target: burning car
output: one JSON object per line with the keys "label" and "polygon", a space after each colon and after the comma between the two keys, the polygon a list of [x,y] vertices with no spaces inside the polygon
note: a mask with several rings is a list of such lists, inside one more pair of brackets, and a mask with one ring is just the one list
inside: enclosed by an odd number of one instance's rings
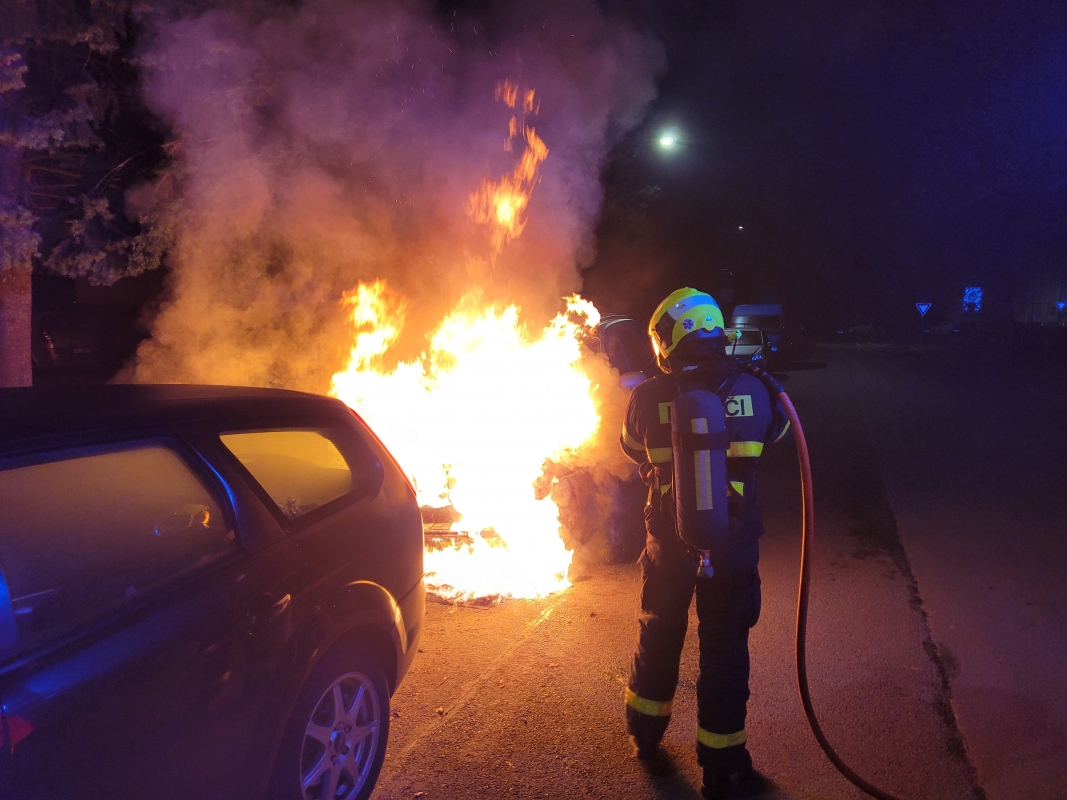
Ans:
{"label": "burning car", "polygon": [[[517,538],[513,528],[499,529],[474,505],[475,514],[465,515],[464,503],[475,499],[458,491],[453,505],[453,489],[462,489],[462,465],[449,465],[439,480],[442,490],[436,495],[420,485],[429,585],[433,594],[449,602],[487,604],[508,597],[532,596],[556,588],[565,588],[568,568],[581,571],[591,562],[633,560],[645,544],[642,511],[647,491],[634,472],[627,480],[547,454],[531,460],[533,482],[518,482],[509,490],[526,495],[521,501],[537,516],[538,528],[521,529]],[[578,324],[566,323],[564,341],[574,350],[568,358],[579,359],[583,352],[595,358],[601,353],[622,376],[621,383],[628,389],[645,379],[654,370],[652,351],[639,323],[626,317],[593,315],[590,326],[590,309],[584,307]],[[550,562],[561,566],[555,581],[528,587],[516,580],[509,562],[515,561],[514,546],[521,553],[528,548],[530,563],[519,562],[518,568],[533,574],[532,566],[560,550],[567,560]],[[490,488],[499,487],[506,465],[500,465],[494,474],[481,479]],[[569,414],[580,401],[577,391],[560,405]],[[568,377],[561,364],[556,390],[567,384]],[[613,429],[602,433],[614,450],[617,434]],[[480,574],[495,567],[498,572],[488,582]],[[539,381],[536,391],[553,390],[551,383]],[[471,429],[484,430],[484,419],[471,421]],[[420,470],[423,476],[434,474],[430,464]],[[500,447],[499,439],[487,441],[486,447]],[[339,393],[344,397],[354,397],[347,387]],[[495,517],[508,526],[507,513]],[[365,391],[363,403],[373,398]],[[358,380],[369,380],[364,372]],[[353,403],[361,408],[358,396]]]}
{"label": "burning car", "polygon": [[567,298],[564,309],[539,331],[524,324],[517,307],[471,301],[454,309],[428,337],[428,347],[412,361],[388,362],[383,358],[398,338],[404,322],[404,302],[382,282],[361,285],[350,299],[355,337],[350,359],[344,369],[334,375],[331,392],[355,410],[386,439],[411,478],[428,523],[427,588],[436,596],[453,601],[543,597],[567,587],[572,554],[560,537],[560,512],[551,490],[543,490],[546,463],[579,465],[585,449],[598,445],[602,422],[594,382],[587,372],[580,332],[600,321],[595,306],[578,297]]}

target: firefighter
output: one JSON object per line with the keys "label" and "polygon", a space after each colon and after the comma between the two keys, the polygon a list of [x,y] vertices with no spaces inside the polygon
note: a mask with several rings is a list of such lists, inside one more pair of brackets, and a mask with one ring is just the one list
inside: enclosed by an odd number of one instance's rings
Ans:
{"label": "firefighter", "polygon": [[[636,463],[649,490],[645,511],[646,547],[641,559],[642,583],[639,642],[632,663],[626,695],[627,726],[639,760],[653,760],[669,723],[691,603],[696,594],[699,643],[697,758],[703,770],[705,798],[725,798],[753,776],[745,726],[749,686],[749,631],[758,621],[761,604],[758,539],[763,531],[757,502],[756,463],[766,443],[780,440],[788,432],[788,419],[759,379],[743,372],[725,352],[726,338],[721,310],[710,295],[685,287],[672,293],[658,306],[649,323],[649,333],[661,374],[639,385],[632,393],[621,437],[625,454]],[[720,556],[711,577],[698,577],[698,556],[676,533],[672,484],[671,402],[684,390],[713,390],[723,401],[729,445],[726,456],[729,546]]]}

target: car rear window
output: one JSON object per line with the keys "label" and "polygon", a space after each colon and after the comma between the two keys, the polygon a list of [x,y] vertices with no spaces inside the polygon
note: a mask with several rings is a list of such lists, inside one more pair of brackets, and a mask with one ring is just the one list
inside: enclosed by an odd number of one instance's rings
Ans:
{"label": "car rear window", "polygon": [[0,467],[0,561],[21,638],[46,635],[80,619],[123,603],[196,568],[209,564],[238,549],[236,538],[217,500],[178,453],[166,445],[150,443],[103,452],[98,448],[43,455]]}
{"label": "car rear window", "polygon": [[761,332],[758,330],[737,329],[729,332],[735,335],[732,344],[736,346],[742,346],[763,345],[763,338]]}
{"label": "car rear window", "polygon": [[220,436],[223,443],[238,459],[288,518],[295,519],[346,495],[358,488],[364,476],[358,462],[353,466],[337,445],[349,438],[339,429],[322,428],[306,429],[283,429],[225,433]]}

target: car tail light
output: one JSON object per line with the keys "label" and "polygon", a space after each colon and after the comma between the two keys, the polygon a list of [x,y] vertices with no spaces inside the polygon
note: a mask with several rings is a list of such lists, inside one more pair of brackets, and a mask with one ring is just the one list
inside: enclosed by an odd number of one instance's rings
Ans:
{"label": "car tail light", "polygon": [[12,750],[22,741],[28,737],[34,730],[33,725],[26,719],[16,716],[3,715],[3,731],[6,735],[6,740],[3,746]]}

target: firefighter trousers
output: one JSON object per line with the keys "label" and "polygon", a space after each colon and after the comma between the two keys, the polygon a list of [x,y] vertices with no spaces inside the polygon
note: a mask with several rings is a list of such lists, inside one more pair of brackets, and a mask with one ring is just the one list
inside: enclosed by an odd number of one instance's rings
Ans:
{"label": "firefighter trousers", "polygon": [[648,516],[649,532],[642,560],[642,585],[639,642],[632,663],[626,699],[628,728],[639,748],[655,747],[663,736],[670,719],[672,703],[678,683],[681,655],[688,626],[688,612],[695,593],[698,619],[699,652],[697,756],[706,769],[747,756],[745,724],[749,694],[749,630],[759,619],[761,600],[758,567],[731,574],[716,574],[710,579],[696,577],[696,561],[676,537],[671,524],[654,511]]}

